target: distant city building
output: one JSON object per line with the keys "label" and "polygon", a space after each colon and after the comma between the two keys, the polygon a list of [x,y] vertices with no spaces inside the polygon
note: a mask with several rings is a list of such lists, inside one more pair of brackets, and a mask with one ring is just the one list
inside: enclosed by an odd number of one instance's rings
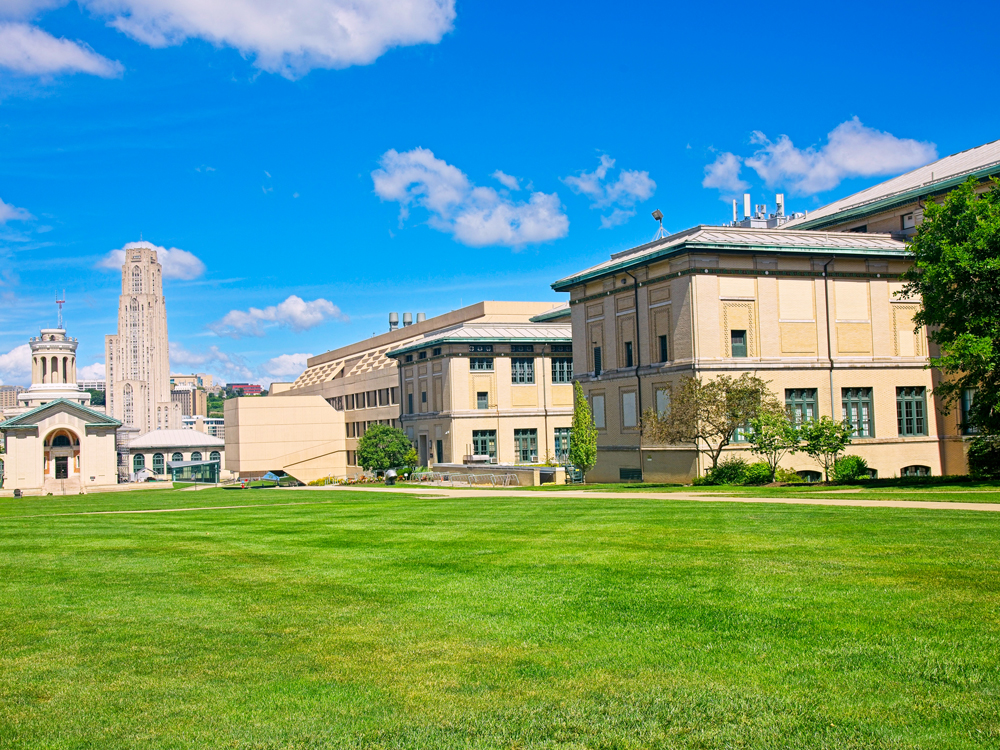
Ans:
{"label": "distant city building", "polygon": [[25,386],[11,385],[0,386],[0,411],[5,409],[16,408],[18,404],[17,396],[27,390]]}
{"label": "distant city building", "polygon": [[126,244],[119,309],[118,334],[106,336],[107,409],[131,434],[143,434],[155,429],[181,428],[181,405],[171,401],[169,372],[167,320],[164,296],[162,292],[162,269],[153,245],[144,242]]}
{"label": "distant city building", "polygon": [[183,417],[183,423],[184,429],[191,429],[217,437],[221,439],[225,439],[225,420],[222,418],[197,416],[191,417]]}
{"label": "distant city building", "polygon": [[207,401],[207,393],[203,390],[190,385],[174,387],[171,393],[171,401],[180,404],[182,417],[190,417],[199,415],[207,416],[208,412]]}
{"label": "distant city building", "polygon": [[259,384],[239,383],[232,383],[228,386],[233,392],[243,396],[258,396],[262,395],[262,388]]}
{"label": "distant city building", "polygon": [[106,390],[106,381],[102,379],[100,380],[83,380],[77,382],[82,390],[93,390],[103,392]]}
{"label": "distant city building", "polygon": [[206,391],[210,391],[214,389],[214,383],[212,375],[205,373],[198,373],[194,374],[171,374],[170,379],[170,383],[172,387],[181,386],[192,386],[205,389]]}

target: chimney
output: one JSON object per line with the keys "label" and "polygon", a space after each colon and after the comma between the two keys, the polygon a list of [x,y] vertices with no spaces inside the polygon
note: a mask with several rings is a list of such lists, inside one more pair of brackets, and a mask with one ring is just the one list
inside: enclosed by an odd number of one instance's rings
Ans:
{"label": "chimney", "polygon": [[399,317],[398,313],[394,312],[389,312],[389,331],[397,330],[399,323]]}
{"label": "chimney", "polygon": [[408,312],[403,312],[403,326],[406,327],[412,325],[412,314]]}
{"label": "chimney", "polygon": [[751,217],[751,198],[749,193],[744,193],[743,198],[743,210],[744,218],[746,219]]}
{"label": "chimney", "polygon": [[776,195],[776,214],[780,217],[784,216],[784,195],[780,193]]}

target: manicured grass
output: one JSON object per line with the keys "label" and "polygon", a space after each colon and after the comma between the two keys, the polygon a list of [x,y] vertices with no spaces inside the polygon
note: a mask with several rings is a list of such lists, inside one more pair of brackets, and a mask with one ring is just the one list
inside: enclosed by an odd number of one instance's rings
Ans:
{"label": "manicured grass", "polygon": [[[623,496],[616,500],[538,493],[529,498],[432,499],[393,493],[257,490],[240,494],[213,489],[196,492],[158,491],[0,502],[0,748],[495,748],[980,748],[1000,745],[1000,516],[966,511],[698,503]],[[121,515],[51,515],[56,512],[234,504],[234,497],[255,507]]]}

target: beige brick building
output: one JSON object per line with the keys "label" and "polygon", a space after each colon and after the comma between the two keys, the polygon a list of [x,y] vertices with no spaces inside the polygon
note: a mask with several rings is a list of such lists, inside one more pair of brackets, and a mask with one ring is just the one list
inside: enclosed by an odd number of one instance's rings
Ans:
{"label": "beige brick building", "polygon": [[554,303],[485,301],[425,320],[372,337],[309,359],[307,369],[289,386],[277,384],[266,398],[238,398],[225,401],[226,468],[243,476],[259,475],[267,471],[284,471],[304,482],[328,476],[345,477],[362,471],[356,464],[357,441],[370,425],[378,423],[401,427],[401,382],[393,352],[408,347],[438,331],[472,323],[522,325],[558,306]]}
{"label": "beige brick building", "polygon": [[[895,295],[902,287],[899,276],[909,265],[904,242],[885,235],[701,226],[614,255],[609,261],[556,282],[552,288],[570,293],[575,370],[591,402],[599,432],[598,462],[588,481],[615,481],[642,477],[649,481],[688,481],[707,469],[690,447],[640,445],[640,416],[645,408],[668,409],[671,387],[687,374],[702,377],[750,372],[770,382],[776,397],[804,416],[828,415],[853,422],[857,434],[849,451],[864,457],[880,477],[912,473],[960,473],[966,471],[958,414],[942,415],[930,395],[937,375],[928,368],[928,337],[911,322],[918,305]],[[783,466],[806,472],[819,472],[817,464],[800,453],[784,460]],[[737,442],[728,452],[745,451]]]}
{"label": "beige brick building", "polygon": [[482,462],[505,464],[531,464],[553,460],[565,461],[568,450],[573,398],[573,358],[569,310],[563,307],[552,315],[521,322],[469,322],[429,333],[420,339],[389,353],[398,363],[403,401],[401,424],[416,446],[422,465]]}

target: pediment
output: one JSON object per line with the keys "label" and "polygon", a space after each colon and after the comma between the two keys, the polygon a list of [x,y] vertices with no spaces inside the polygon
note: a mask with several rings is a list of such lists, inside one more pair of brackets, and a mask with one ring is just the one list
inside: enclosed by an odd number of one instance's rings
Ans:
{"label": "pediment", "polygon": [[58,413],[65,413],[74,417],[89,427],[101,427],[116,428],[121,426],[121,422],[105,414],[66,399],[57,399],[0,423],[0,430],[23,429],[35,427],[43,421]]}

